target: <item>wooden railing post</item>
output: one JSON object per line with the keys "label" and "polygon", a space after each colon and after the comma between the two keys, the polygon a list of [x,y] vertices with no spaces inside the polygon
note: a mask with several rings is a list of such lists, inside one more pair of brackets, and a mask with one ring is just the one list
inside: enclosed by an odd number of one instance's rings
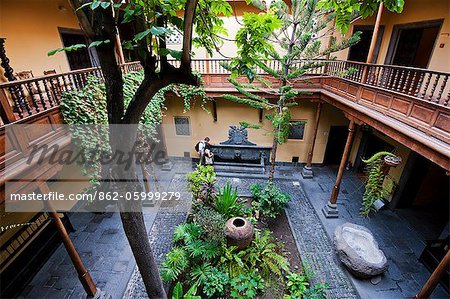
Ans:
{"label": "wooden railing post", "polygon": [[3,122],[5,124],[11,123],[15,121],[16,119],[11,106],[10,102],[4,89],[0,87],[0,115]]}

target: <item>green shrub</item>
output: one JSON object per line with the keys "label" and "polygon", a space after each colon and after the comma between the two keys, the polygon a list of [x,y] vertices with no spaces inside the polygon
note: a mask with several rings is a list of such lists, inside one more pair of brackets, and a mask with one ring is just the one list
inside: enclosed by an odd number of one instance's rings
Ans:
{"label": "green shrub", "polygon": [[281,244],[276,243],[269,230],[265,230],[261,233],[258,231],[255,232],[254,240],[252,241],[251,246],[245,249],[245,254],[242,259],[246,264],[249,269],[257,269],[265,279],[276,274],[281,281],[283,278],[283,271],[288,271],[289,263],[285,257],[281,255]]}
{"label": "green shrub", "polygon": [[217,244],[222,244],[225,240],[225,225],[226,221],[223,216],[223,215],[216,211],[210,208],[206,207],[201,207],[198,211],[195,216],[195,222],[203,229],[204,233],[204,238],[207,240]]}
{"label": "green shrub", "polygon": [[180,247],[173,247],[169,253],[168,252],[162,264],[161,271],[161,275],[164,282],[172,282],[176,280],[189,266],[189,258],[188,254],[186,250]]}
{"label": "green shrub", "polygon": [[312,273],[308,274],[309,273],[303,274],[292,273],[287,276],[287,280],[285,292],[283,299],[325,299],[325,291],[328,287],[328,285],[323,283],[318,283],[314,285],[310,285],[309,280],[313,277]]}
{"label": "green shrub", "polygon": [[255,298],[258,294],[264,290],[264,281],[262,277],[258,274],[249,272],[251,273],[243,274],[239,275],[237,278],[233,278],[230,283],[231,285],[231,297],[234,298],[244,299],[251,298]]}
{"label": "green shrub", "polygon": [[237,216],[243,215],[243,211],[244,203],[240,201],[237,195],[237,187],[233,190],[231,185],[228,181],[225,186],[218,191],[218,196],[215,197],[214,203],[215,209],[227,219]]}
{"label": "green shrub", "polygon": [[291,199],[290,195],[286,192],[282,192],[274,183],[270,182],[263,188],[258,184],[255,184],[250,187],[253,197],[257,200],[254,203],[256,209],[258,210],[264,215],[268,217],[274,218],[279,215],[280,212]]}
{"label": "green shrub", "polygon": [[197,296],[196,294],[197,292],[197,288],[195,285],[193,286],[183,295],[183,288],[181,282],[178,282],[175,286],[173,290],[172,299],[201,299],[201,296]]}
{"label": "green shrub", "polygon": [[204,189],[205,184],[210,187],[214,187],[215,183],[217,182],[217,178],[213,167],[209,165],[205,166],[198,164],[196,170],[192,172],[187,174],[188,188],[192,193],[195,200],[202,198],[202,185]]}
{"label": "green shrub", "polygon": [[224,295],[226,286],[229,284],[229,278],[227,274],[216,268],[212,268],[210,273],[211,274],[206,277],[206,279],[204,283],[203,291],[208,298],[216,297],[220,297]]}

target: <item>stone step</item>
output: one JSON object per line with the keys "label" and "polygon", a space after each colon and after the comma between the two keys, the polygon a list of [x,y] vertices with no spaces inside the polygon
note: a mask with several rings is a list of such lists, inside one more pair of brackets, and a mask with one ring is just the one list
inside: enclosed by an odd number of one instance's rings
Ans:
{"label": "stone step", "polygon": [[256,168],[260,168],[262,167],[261,164],[257,163],[248,163],[230,162],[214,162],[214,166],[232,166],[243,167]]}
{"label": "stone step", "polygon": [[256,173],[239,173],[221,172],[216,172],[216,175],[219,177],[239,178],[243,178],[260,179],[266,179],[268,178],[268,174]]}
{"label": "stone step", "polygon": [[230,173],[234,174],[238,173],[255,174],[264,174],[265,170],[262,166],[254,167],[239,166],[229,165],[219,165],[215,164],[214,167],[216,173],[219,172]]}

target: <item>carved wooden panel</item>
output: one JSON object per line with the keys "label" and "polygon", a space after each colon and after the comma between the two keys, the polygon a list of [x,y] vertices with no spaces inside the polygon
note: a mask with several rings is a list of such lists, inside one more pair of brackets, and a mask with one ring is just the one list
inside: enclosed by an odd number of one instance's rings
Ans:
{"label": "carved wooden panel", "polygon": [[381,93],[377,93],[374,99],[374,103],[378,105],[382,106],[386,108],[389,108],[391,100],[391,97],[388,95]]}
{"label": "carved wooden panel", "polygon": [[411,106],[411,102],[405,100],[399,99],[401,98],[394,97],[392,101],[391,108],[393,110],[402,114],[406,116]]}
{"label": "carved wooden panel", "polygon": [[434,125],[435,127],[448,133],[450,133],[450,116],[449,114],[439,113],[435,123]]}
{"label": "carved wooden panel", "polygon": [[414,104],[410,116],[411,117],[415,119],[426,123],[430,123],[431,120],[434,112],[434,110],[430,109],[420,105]]}

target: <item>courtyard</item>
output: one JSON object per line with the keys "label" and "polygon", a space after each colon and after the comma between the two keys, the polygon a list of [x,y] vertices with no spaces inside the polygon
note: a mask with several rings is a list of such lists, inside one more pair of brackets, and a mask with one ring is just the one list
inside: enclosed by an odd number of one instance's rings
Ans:
{"label": "courtyard", "polygon": [[[311,179],[303,179],[300,173],[301,165],[282,165],[277,168],[276,183],[292,195],[292,199],[285,209],[289,226],[295,241],[295,247],[300,255],[302,264],[294,266],[299,268],[307,264],[314,274],[313,282],[327,282],[329,286],[326,291],[326,298],[412,298],[428,278],[430,273],[418,259],[425,246],[424,237],[419,230],[414,228],[406,218],[402,217],[402,211],[381,210],[370,219],[363,219],[358,215],[361,203],[363,184],[360,177],[351,171],[345,173],[342,183],[341,195],[339,201],[340,219],[326,219],[321,210],[327,199],[336,174],[336,167],[314,167],[315,177]],[[75,212],[69,217],[76,231],[69,234],[98,287],[113,298],[147,298],[146,291],[121,226],[119,215],[115,213],[103,213]],[[172,236],[176,226],[184,223],[191,205],[191,196],[187,189],[185,174],[195,168],[195,163],[190,160],[176,159],[172,171],[156,171],[160,190],[178,190],[183,193],[181,200],[175,204],[168,202],[159,202],[153,207],[143,207],[149,239],[153,247],[156,258],[160,264],[173,245]],[[333,234],[335,227],[345,222],[351,222],[365,226],[373,232],[378,243],[387,256],[389,268],[385,274],[371,279],[358,279],[348,272],[337,257],[333,243]],[[55,251],[35,277],[23,290],[18,298],[81,298],[84,293],[83,287],[79,284],[77,275],[62,244]],[[228,181],[238,188],[239,194],[248,196],[250,184],[265,182],[266,178],[247,177],[244,173],[235,177],[218,177],[218,183],[221,187]],[[448,293],[439,285],[431,298],[448,298]],[[428,225],[415,223],[418,227]],[[282,234],[280,241],[284,242]]]}

